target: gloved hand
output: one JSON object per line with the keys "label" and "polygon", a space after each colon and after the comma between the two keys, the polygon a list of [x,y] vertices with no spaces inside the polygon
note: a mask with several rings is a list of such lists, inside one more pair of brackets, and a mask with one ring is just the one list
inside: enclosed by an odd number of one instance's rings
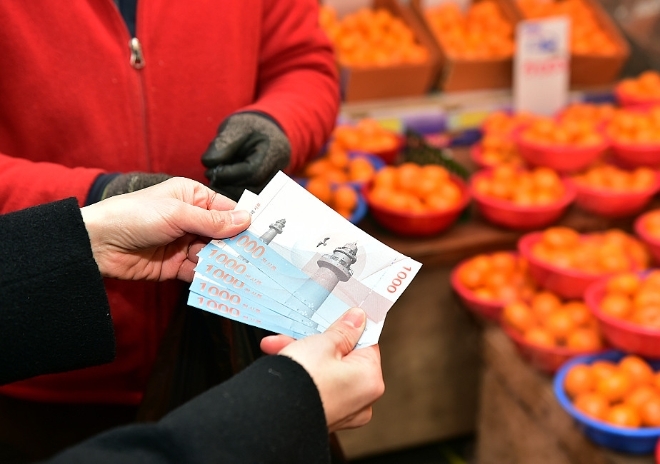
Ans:
{"label": "gloved hand", "polygon": [[143,189],[162,182],[172,177],[172,176],[161,173],[154,173],[132,172],[125,174],[120,174],[109,181],[103,190],[100,199],[102,200],[106,198]]}
{"label": "gloved hand", "polygon": [[278,171],[283,169],[290,163],[291,147],[288,139],[278,125],[265,116],[255,113],[238,113],[227,118],[218,129],[218,133],[202,157],[202,164],[208,168],[204,175],[209,179],[211,188],[237,201],[245,188],[258,194]]}

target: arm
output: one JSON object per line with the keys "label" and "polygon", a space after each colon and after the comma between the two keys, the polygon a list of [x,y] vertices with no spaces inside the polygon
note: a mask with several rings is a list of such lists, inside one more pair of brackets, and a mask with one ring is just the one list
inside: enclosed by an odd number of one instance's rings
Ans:
{"label": "arm", "polygon": [[114,358],[114,335],[102,278],[163,280],[176,278],[192,281],[197,251],[212,237],[226,237],[244,230],[250,222],[248,212],[230,211],[236,204],[199,183],[188,179],[176,178],[134,193],[113,197],[80,210],[74,198],[0,216],[0,254],[3,264],[0,270],[0,384],[41,374],[64,371],[109,362]]}
{"label": "arm", "polygon": [[317,0],[283,1],[264,1],[262,39],[257,101],[241,111],[256,111],[270,115],[283,129],[291,144],[291,160],[287,172],[295,172],[309,157],[318,153],[334,127],[338,111],[340,98],[337,71],[332,47],[327,37],[318,24],[318,4]]}
{"label": "arm", "polygon": [[384,389],[377,346],[356,350],[352,350],[365,327],[366,315],[362,310],[352,309],[323,333],[297,341],[281,336],[267,337],[262,344],[264,351],[280,350],[281,356],[262,357],[230,380],[208,391],[173,411],[157,423],[119,428],[96,437],[68,450],[51,460],[51,464],[83,462],[160,464],[185,462],[236,464],[266,463],[309,464],[329,462],[328,431],[363,425],[371,419],[371,404],[382,395]]}

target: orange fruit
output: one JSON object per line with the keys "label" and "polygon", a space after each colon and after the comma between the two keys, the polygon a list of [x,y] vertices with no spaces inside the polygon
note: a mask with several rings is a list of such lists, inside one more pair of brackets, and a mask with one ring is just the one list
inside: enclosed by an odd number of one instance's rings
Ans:
{"label": "orange fruit", "polygon": [[600,310],[604,313],[612,317],[620,319],[626,319],[632,310],[632,302],[625,294],[619,293],[607,293],[600,302]]}
{"label": "orange fruit", "polygon": [[660,396],[656,395],[648,398],[646,400],[639,408],[639,413],[641,420],[642,425],[650,427],[660,427]]}
{"label": "orange fruit", "polygon": [[335,188],[333,199],[333,208],[339,211],[340,210],[350,212],[354,211],[356,207],[358,202],[358,198],[357,193],[353,188],[347,185],[340,185]]}
{"label": "orange fruit", "polygon": [[608,377],[618,370],[618,365],[610,361],[604,360],[597,360],[591,364],[592,372],[598,380]]}
{"label": "orange fruit", "polygon": [[507,324],[519,332],[523,334],[535,326],[536,322],[533,314],[529,307],[524,302],[514,302],[504,306],[502,313],[502,320]]}
{"label": "orange fruit", "polygon": [[611,424],[622,427],[639,427],[642,423],[640,415],[635,408],[625,403],[616,404],[611,407],[604,418],[605,421]]}
{"label": "orange fruit", "polygon": [[331,204],[333,196],[332,186],[328,181],[322,178],[318,177],[309,180],[306,185],[306,189],[316,197],[325,203],[329,205]]}
{"label": "orange fruit", "polygon": [[535,315],[540,319],[545,319],[551,313],[561,306],[561,301],[559,297],[553,293],[548,291],[542,291],[535,294],[530,302],[531,308]]}
{"label": "orange fruit", "polygon": [[593,391],[595,387],[595,380],[589,366],[584,364],[576,364],[569,369],[564,379],[564,388],[569,397],[574,398],[581,394]]}
{"label": "orange fruit", "polygon": [[641,358],[635,355],[626,355],[618,363],[619,367],[622,371],[627,372],[635,386],[645,385],[650,385],[654,376],[654,372],[648,363]]}
{"label": "orange fruit", "polygon": [[576,396],[573,403],[577,410],[595,419],[604,420],[610,410],[609,401],[603,396],[596,392],[585,392],[587,393],[582,393]]}
{"label": "orange fruit", "polygon": [[532,327],[524,333],[523,337],[525,341],[532,345],[540,347],[552,347],[556,345],[555,339],[550,332],[545,329],[538,327]]}
{"label": "orange fruit", "polygon": [[595,329],[591,328],[578,328],[566,336],[566,347],[580,351],[595,351],[601,349],[603,346],[599,332]]}
{"label": "orange fruit", "polygon": [[576,325],[573,320],[570,313],[562,308],[558,308],[547,315],[547,316],[543,322],[543,326],[558,340],[564,340],[576,329]]}
{"label": "orange fruit", "polygon": [[616,369],[605,377],[599,378],[596,383],[596,391],[601,394],[611,402],[617,402],[623,400],[630,392],[634,385],[629,374],[627,372],[617,369]]}

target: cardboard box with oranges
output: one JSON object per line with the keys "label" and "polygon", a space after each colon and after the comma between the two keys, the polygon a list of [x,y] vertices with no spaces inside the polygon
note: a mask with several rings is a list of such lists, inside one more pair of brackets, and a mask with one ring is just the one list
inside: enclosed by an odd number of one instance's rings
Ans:
{"label": "cardboard box with oranges", "polygon": [[436,72],[435,85],[446,92],[471,90],[512,88],[514,43],[513,38],[516,23],[520,17],[507,0],[479,0],[466,4],[462,2],[440,2],[420,0],[411,0],[409,8],[423,26],[425,32],[433,43],[439,58]]}
{"label": "cardboard box with oranges", "polygon": [[[342,97],[345,102],[349,102],[417,96],[423,95],[432,88],[438,59],[435,47],[412,12],[395,0],[352,1],[324,0],[321,8],[331,9],[336,17],[320,21],[335,45],[341,82]],[[373,39],[374,46],[360,49],[358,44],[363,45]],[[395,29],[396,35],[388,36]]]}

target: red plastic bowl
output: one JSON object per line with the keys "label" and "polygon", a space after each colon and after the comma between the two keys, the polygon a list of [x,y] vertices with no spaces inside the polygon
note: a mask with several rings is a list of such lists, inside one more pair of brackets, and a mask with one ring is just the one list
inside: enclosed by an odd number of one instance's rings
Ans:
{"label": "red plastic bowl", "polygon": [[576,194],[575,203],[581,208],[592,213],[605,217],[612,218],[624,217],[634,215],[643,210],[653,197],[660,189],[660,173],[656,173],[656,179],[652,186],[642,190],[630,191],[617,191],[598,189],[582,184],[571,179],[566,180],[574,187]]}
{"label": "red plastic bowl", "polygon": [[617,102],[620,106],[628,108],[633,108],[646,109],[660,104],[660,99],[646,98],[640,98],[625,92],[621,90],[620,86],[616,86],[614,90],[614,94]]}
{"label": "red plastic bowl", "polygon": [[660,168],[660,143],[656,144],[644,144],[622,143],[614,140],[610,140],[612,159],[620,165],[629,168],[643,167]]}
{"label": "red plastic bowl", "polygon": [[633,227],[635,233],[641,240],[645,244],[647,249],[656,263],[660,265],[660,239],[653,236],[648,232],[645,226],[645,222],[648,215],[654,211],[650,211],[639,216],[635,221]]}
{"label": "red plastic bowl", "polygon": [[552,224],[560,218],[575,198],[575,191],[572,185],[563,182],[565,189],[564,196],[552,204],[529,206],[521,206],[511,202],[481,194],[472,187],[477,179],[492,175],[491,171],[482,171],[472,175],[470,186],[470,194],[474,200],[480,214],[491,223],[511,229],[526,230],[543,228]]}
{"label": "red plastic bowl", "polygon": [[478,297],[467,287],[459,280],[458,276],[461,269],[471,258],[468,259],[458,264],[452,271],[450,275],[450,282],[453,288],[466,308],[478,316],[496,322],[500,320],[500,316],[505,303],[501,301],[488,300]]}
{"label": "red plastic bowl", "polygon": [[626,352],[631,353],[650,358],[660,358],[660,330],[655,330],[612,317],[602,312],[600,308],[600,303],[605,295],[606,289],[607,278],[602,278],[593,283],[587,288],[584,296],[585,302],[588,306],[590,310],[598,320],[604,337],[610,345]]}
{"label": "red plastic bowl", "polygon": [[395,147],[390,149],[379,151],[374,151],[370,153],[376,156],[380,159],[387,164],[394,164],[397,160],[399,155],[403,149],[405,145],[406,141],[405,137],[397,134],[397,143]]}
{"label": "red plastic bowl", "polygon": [[514,132],[514,139],[521,157],[528,163],[533,166],[542,166],[551,168],[563,173],[567,173],[581,170],[602,156],[607,150],[609,146],[608,142],[604,137],[602,143],[595,145],[583,147],[573,146],[560,146],[556,145],[540,144],[528,141],[522,138],[522,130],[518,130]]}
{"label": "red plastic bowl", "polygon": [[541,240],[542,232],[531,232],[521,237],[518,242],[518,250],[523,257],[527,259],[529,266],[529,272],[538,285],[557,294],[566,299],[576,299],[583,298],[584,292],[591,284],[603,277],[603,274],[589,274],[578,270],[561,268],[545,262],[534,256],[531,251],[534,244]]}
{"label": "red plastic bowl", "polygon": [[370,199],[370,188],[371,184],[363,186],[362,191],[369,207],[369,211],[372,217],[380,224],[387,229],[402,236],[427,236],[436,234],[450,227],[457,219],[470,200],[470,196],[467,185],[461,178],[452,175],[452,179],[459,188],[461,192],[461,199],[455,207],[449,210],[424,213],[415,213],[388,208],[373,203]]}
{"label": "red plastic bowl", "polygon": [[513,342],[522,358],[535,368],[546,373],[553,374],[567,361],[577,356],[595,354],[605,351],[605,348],[595,351],[586,351],[576,350],[565,347],[545,347],[532,344],[526,341],[520,333],[503,322],[502,327],[507,335]]}

